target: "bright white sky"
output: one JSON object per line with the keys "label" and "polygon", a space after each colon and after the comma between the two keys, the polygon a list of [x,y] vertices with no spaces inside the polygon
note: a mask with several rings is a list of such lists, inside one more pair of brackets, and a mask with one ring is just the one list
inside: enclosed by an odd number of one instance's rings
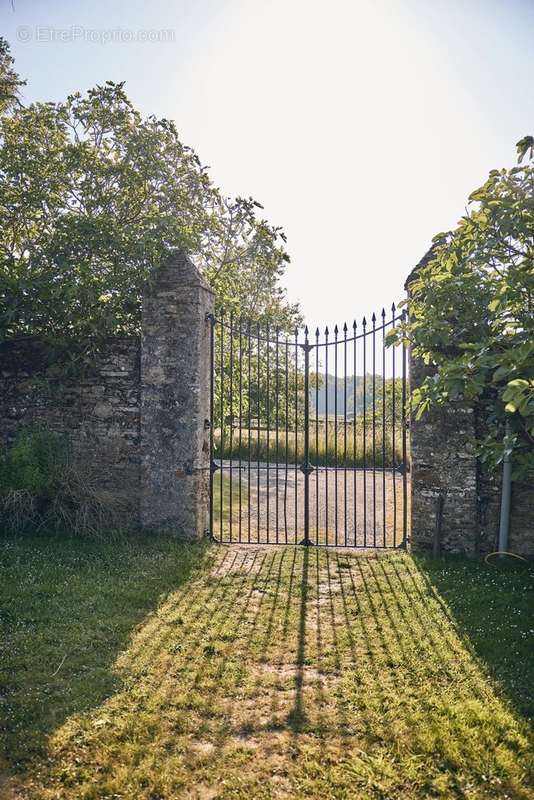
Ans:
{"label": "bright white sky", "polygon": [[[280,0],[96,0],[74,3],[69,0],[12,0],[0,0],[0,32],[10,40],[20,74],[29,80],[24,99],[57,100],[108,79],[125,81],[130,97],[142,112],[175,119],[183,140],[195,148],[203,162],[210,165],[213,179],[226,194],[252,195],[263,203],[268,220],[285,228],[292,260],[285,281],[290,299],[299,301],[310,326],[347,322],[401,298],[405,276],[425,252],[434,233],[452,227],[462,213],[469,193],[483,182],[490,168],[514,164],[516,140],[534,131],[534,93],[531,88],[534,63],[534,0]],[[172,29],[174,42],[97,43],[86,39],[104,36],[118,27],[128,31]],[[42,29],[68,29],[76,25],[76,41],[47,41]]]}

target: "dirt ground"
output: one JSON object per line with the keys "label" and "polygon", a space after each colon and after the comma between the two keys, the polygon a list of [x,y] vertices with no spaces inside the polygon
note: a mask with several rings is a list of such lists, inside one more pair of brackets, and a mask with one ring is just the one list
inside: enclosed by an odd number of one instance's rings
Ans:
{"label": "dirt ground", "polygon": [[[311,474],[309,480],[309,535],[312,543],[366,547],[397,547],[403,542],[404,508],[403,477],[388,470],[358,470],[338,468],[320,468]],[[305,478],[298,466],[281,464],[244,465],[240,470],[238,464],[225,461],[220,472],[227,487],[231,480],[231,491],[227,492],[223,500],[222,516],[220,506],[216,511],[215,536],[225,541],[234,542],[277,543],[299,543],[304,537]]]}

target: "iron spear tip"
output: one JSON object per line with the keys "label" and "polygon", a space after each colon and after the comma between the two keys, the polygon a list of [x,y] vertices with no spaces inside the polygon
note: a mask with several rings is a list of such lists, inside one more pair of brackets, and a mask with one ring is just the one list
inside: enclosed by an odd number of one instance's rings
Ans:
{"label": "iron spear tip", "polygon": [[376,316],[374,312],[373,312],[371,320],[374,324],[376,321]]}
{"label": "iron spear tip", "polygon": [[352,326],[355,331],[357,328],[357,323],[355,319]]}
{"label": "iron spear tip", "polygon": [[345,321],[343,328],[344,333],[346,333],[348,330],[348,328],[346,323]]}
{"label": "iron spear tip", "polygon": [[317,327],[315,332],[315,336],[318,337],[319,337],[320,333],[319,328]]}
{"label": "iron spear tip", "polygon": [[337,335],[339,331],[338,332],[338,327],[336,323],[334,330],[334,333]]}
{"label": "iron spear tip", "polygon": [[394,302],[393,301],[391,308],[392,312],[394,313],[396,310],[396,306]]}

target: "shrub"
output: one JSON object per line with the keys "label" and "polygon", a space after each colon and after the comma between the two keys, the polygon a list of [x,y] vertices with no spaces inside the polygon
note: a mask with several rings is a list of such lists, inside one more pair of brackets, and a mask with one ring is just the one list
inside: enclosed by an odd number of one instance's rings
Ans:
{"label": "shrub", "polygon": [[67,437],[53,432],[30,428],[24,428],[19,431],[12,445],[4,451],[0,466],[0,524],[3,531],[10,533],[23,533],[38,530],[45,530],[69,534],[99,534],[119,527],[126,508],[125,503],[111,493],[102,488],[102,470],[92,469],[74,458]]}
{"label": "shrub", "polygon": [[525,136],[517,145],[519,164],[511,169],[492,170],[486,183],[471,194],[468,208],[455,230],[436,235],[432,248],[410,280],[409,314],[405,322],[389,334],[389,341],[403,341],[411,347],[412,355],[432,367],[432,373],[412,393],[412,405],[418,418],[432,407],[460,400],[467,401],[476,408],[485,424],[480,426],[488,434],[479,438],[479,455],[493,470],[508,456],[512,457],[514,479],[528,481],[534,470],[534,246],[534,136]]}

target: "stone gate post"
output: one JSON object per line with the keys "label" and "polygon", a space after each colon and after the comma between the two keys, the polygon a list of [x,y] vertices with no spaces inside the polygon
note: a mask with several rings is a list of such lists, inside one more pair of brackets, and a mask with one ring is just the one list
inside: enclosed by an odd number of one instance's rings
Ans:
{"label": "stone gate post", "polygon": [[210,353],[210,327],[205,316],[213,312],[213,293],[194,264],[187,256],[177,253],[170,257],[159,271],[154,283],[147,289],[143,298],[141,352],[141,467],[140,520],[142,528],[166,531],[189,539],[202,535],[207,525],[209,472],[209,431],[205,423],[209,418]]}
{"label": "stone gate post", "polygon": [[[417,421],[412,413],[410,421],[411,519],[411,549],[431,549],[437,525],[440,527],[441,548],[446,551],[473,554],[477,551],[477,468],[475,422],[474,410],[470,404],[457,402],[426,413]],[[432,370],[414,357],[410,350],[409,357],[410,390],[415,389]],[[410,274],[405,285],[409,299],[411,283],[420,267],[427,263],[432,253],[431,249]]]}
{"label": "stone gate post", "polygon": [[[438,521],[437,515],[441,513],[441,548],[446,551],[473,554],[477,551],[477,467],[475,437],[475,422],[473,408],[463,403],[452,403],[447,406],[425,413],[419,421],[412,415],[410,423],[411,513],[411,539],[412,549],[431,549]],[[409,354],[410,385],[413,389],[421,383],[428,371],[423,365]],[[442,504],[437,500],[441,496]]]}

